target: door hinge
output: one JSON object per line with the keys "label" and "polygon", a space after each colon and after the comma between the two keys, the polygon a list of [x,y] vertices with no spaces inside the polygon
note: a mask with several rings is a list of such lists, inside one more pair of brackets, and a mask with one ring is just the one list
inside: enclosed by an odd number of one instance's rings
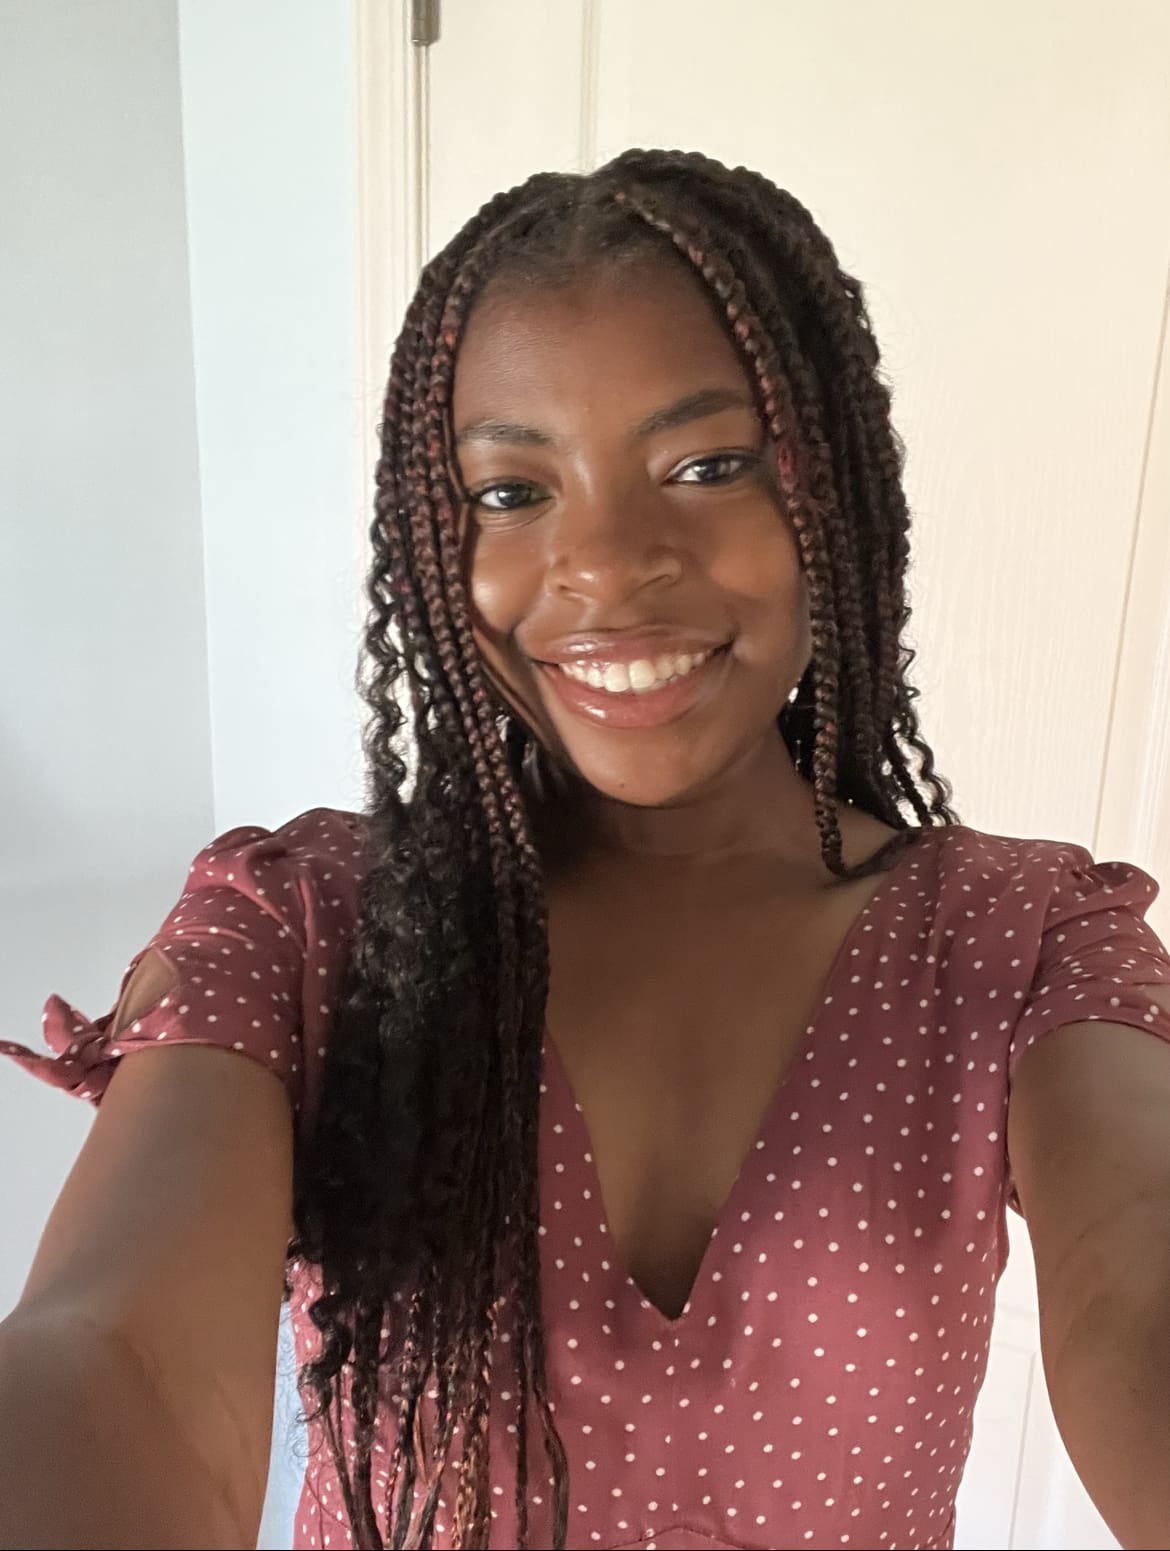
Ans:
{"label": "door hinge", "polygon": [[438,41],[440,32],[440,0],[411,0],[411,43],[418,47],[427,47]]}

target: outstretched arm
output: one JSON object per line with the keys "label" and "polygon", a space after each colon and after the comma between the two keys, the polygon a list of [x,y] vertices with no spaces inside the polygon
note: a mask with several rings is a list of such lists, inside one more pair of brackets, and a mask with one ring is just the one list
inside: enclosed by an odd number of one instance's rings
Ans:
{"label": "outstretched arm", "polygon": [[[1023,1054],[1015,1075],[1009,1108],[1008,1143],[1012,1169],[1035,1256],[1043,1365],[1057,1427],[1084,1486],[1114,1535],[1125,1548],[1164,1548],[1170,1544],[1170,1046],[1137,1028],[1094,1020],[1052,1030]],[[1170,1010],[1170,986],[1145,986],[1152,1001]]]}
{"label": "outstretched arm", "polygon": [[279,1079],[256,1062],[212,1046],[145,1049],[124,1058],[112,1079],[78,1159],[52,1211],[20,1303],[0,1328],[0,1547],[239,1547],[255,1545],[266,1487],[281,1284],[291,1224],[292,1121],[290,1100]]}

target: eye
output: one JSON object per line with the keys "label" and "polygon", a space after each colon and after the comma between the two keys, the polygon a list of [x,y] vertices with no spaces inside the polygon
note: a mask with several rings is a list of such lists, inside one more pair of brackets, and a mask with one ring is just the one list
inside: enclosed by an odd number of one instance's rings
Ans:
{"label": "eye", "polygon": [[545,494],[540,488],[526,481],[501,481],[469,492],[472,504],[494,512],[509,512],[519,510],[543,498]]}
{"label": "eye", "polygon": [[681,465],[671,477],[674,482],[684,484],[715,485],[728,483],[759,462],[758,454],[743,452],[721,452],[701,456]]}

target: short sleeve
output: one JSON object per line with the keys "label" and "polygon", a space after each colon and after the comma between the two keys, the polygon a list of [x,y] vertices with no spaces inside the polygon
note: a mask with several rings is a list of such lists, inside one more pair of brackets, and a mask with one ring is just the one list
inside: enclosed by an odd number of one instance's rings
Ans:
{"label": "short sleeve", "polygon": [[1095,861],[1084,847],[1062,844],[1044,920],[1035,972],[1009,1048],[1009,1076],[1025,1050],[1050,1029],[1074,1022],[1099,1020],[1142,1028],[1170,1043],[1170,1013],[1145,993],[1146,985],[1170,985],[1170,953],[1144,917],[1159,893],[1159,884],[1137,864],[1121,861]]}
{"label": "short sleeve", "polygon": [[[49,994],[42,1016],[42,1032],[52,1055],[0,1040],[0,1051],[34,1076],[98,1105],[120,1059],[133,1050],[165,1044],[213,1045],[233,1050],[275,1071],[291,1094],[298,1134],[302,1136],[314,1118],[327,1026],[340,988],[355,921],[362,847],[360,815],[314,808],[274,830],[248,825],[222,833],[201,849],[190,864],[183,892],[154,936],[131,958],[109,1012],[92,1020],[58,994]],[[146,1008],[114,1038],[108,1032],[135,969],[151,950],[158,950],[178,977],[174,986]]]}

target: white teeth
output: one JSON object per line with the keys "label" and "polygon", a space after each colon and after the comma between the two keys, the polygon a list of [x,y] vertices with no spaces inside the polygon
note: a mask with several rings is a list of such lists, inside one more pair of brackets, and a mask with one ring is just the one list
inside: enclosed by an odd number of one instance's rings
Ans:
{"label": "white teeth", "polygon": [[630,663],[590,664],[561,664],[562,671],[575,680],[596,689],[602,689],[609,693],[647,693],[676,678],[684,676],[708,660],[712,651],[696,653],[668,653],[653,659],[638,659]]}

